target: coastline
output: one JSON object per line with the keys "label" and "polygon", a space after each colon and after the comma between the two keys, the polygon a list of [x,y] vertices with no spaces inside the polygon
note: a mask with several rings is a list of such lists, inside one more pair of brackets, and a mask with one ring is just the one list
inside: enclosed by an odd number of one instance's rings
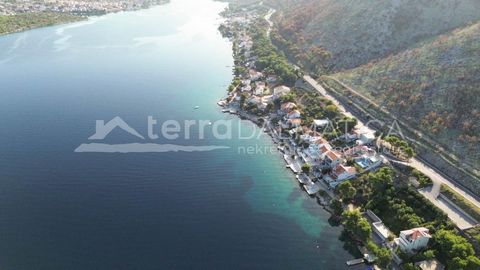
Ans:
{"label": "coastline", "polygon": [[[91,17],[95,17],[122,12],[130,12],[145,9],[151,8],[157,6],[168,4],[171,0],[164,0],[166,1],[156,4],[141,8],[107,11],[102,14],[97,14],[93,13],[85,15],[80,15],[72,13],[50,12],[40,12],[24,13],[13,15],[0,15],[0,23],[2,23],[2,17],[7,18],[10,16],[39,16],[47,16],[48,19],[53,19],[53,21],[44,23],[40,22],[31,22],[31,24],[20,27],[16,29],[4,32],[0,32],[0,37],[6,36],[12,34],[24,32],[31,30],[49,27],[62,25],[79,22],[86,21]],[[1,30],[1,24],[0,27]]]}

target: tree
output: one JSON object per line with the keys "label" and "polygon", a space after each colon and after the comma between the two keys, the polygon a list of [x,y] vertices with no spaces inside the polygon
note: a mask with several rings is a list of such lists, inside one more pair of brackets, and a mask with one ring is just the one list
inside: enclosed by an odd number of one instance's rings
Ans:
{"label": "tree", "polygon": [[382,168],[375,173],[370,173],[368,178],[372,188],[377,195],[379,195],[384,194],[387,188],[389,187],[393,184],[393,180],[392,176],[393,172],[388,168],[384,167],[386,168]]}
{"label": "tree", "polygon": [[376,261],[381,268],[385,269],[389,267],[391,263],[393,256],[390,250],[386,248],[378,248],[375,254],[377,256],[377,260]]}
{"label": "tree", "polygon": [[302,172],[306,174],[310,173],[311,169],[311,165],[307,163],[304,163],[301,168]]}
{"label": "tree", "polygon": [[404,151],[408,158],[411,158],[415,156],[415,152],[414,152],[413,148],[409,147],[406,147],[404,150]]}
{"label": "tree", "polygon": [[330,204],[330,208],[333,210],[334,214],[338,216],[342,214],[343,210],[343,207],[342,202],[336,199],[333,199]]}
{"label": "tree", "polygon": [[340,193],[340,197],[345,200],[350,201],[354,197],[357,192],[357,190],[352,186],[350,181],[344,181],[346,182],[342,182],[338,187],[338,192]]}
{"label": "tree", "polygon": [[[480,262],[477,257],[475,260],[475,253],[472,245],[463,237],[457,234],[454,230],[449,230],[441,229],[435,233],[434,238],[438,246],[439,256],[445,259],[448,263],[449,269],[458,269],[467,270],[478,268],[480,266]],[[469,268],[470,265],[473,268]]]}
{"label": "tree", "polygon": [[361,214],[358,210],[352,210],[350,211],[346,211],[342,214],[343,224],[346,230],[352,233],[358,237],[361,241],[366,242],[371,238],[372,230],[370,225],[366,219]]}

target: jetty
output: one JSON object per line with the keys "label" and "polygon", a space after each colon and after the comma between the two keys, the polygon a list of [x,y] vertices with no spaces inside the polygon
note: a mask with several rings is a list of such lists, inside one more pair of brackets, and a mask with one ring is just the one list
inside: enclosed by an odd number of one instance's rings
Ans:
{"label": "jetty", "polygon": [[347,261],[346,263],[348,266],[352,266],[360,264],[364,262],[364,259],[362,258],[358,258],[360,259],[355,259]]}
{"label": "jetty", "polygon": [[303,187],[308,194],[310,195],[314,195],[318,192],[320,191],[320,187],[316,184],[312,182],[309,183],[304,185]]}

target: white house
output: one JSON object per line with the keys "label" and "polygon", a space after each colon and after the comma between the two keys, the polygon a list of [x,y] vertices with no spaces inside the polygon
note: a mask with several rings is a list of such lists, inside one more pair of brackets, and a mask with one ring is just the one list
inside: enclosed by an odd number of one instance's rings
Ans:
{"label": "white house", "polygon": [[354,178],[356,175],[356,170],[354,167],[346,166],[342,164],[339,164],[326,176],[324,178],[329,184],[332,188],[335,188],[336,186],[344,181]]}
{"label": "white house", "polygon": [[400,237],[395,239],[395,242],[403,251],[411,253],[422,249],[427,247],[429,240],[431,236],[428,229],[423,227],[415,228],[414,229],[406,230],[400,232]]}
{"label": "white house", "polygon": [[275,98],[280,98],[280,97],[285,95],[287,94],[292,90],[288,87],[283,85],[282,85],[275,87],[273,90],[273,94]]}
{"label": "white house", "polygon": [[350,179],[355,177],[356,173],[356,171],[355,167],[346,166],[341,164],[340,164],[333,170],[331,174],[332,178],[333,179],[337,182],[339,182]]}
{"label": "white house", "polygon": [[363,154],[363,155],[354,159],[356,164],[360,166],[363,170],[367,171],[372,170],[376,168],[382,164],[383,160],[383,159],[380,155],[376,154]]}
{"label": "white house", "polygon": [[256,82],[255,85],[255,89],[254,94],[258,96],[259,96],[263,95],[265,90],[266,86],[264,82]]}
{"label": "white house", "polygon": [[357,144],[362,145],[364,145],[369,144],[375,140],[375,135],[373,131],[366,131],[368,132],[364,132],[360,133],[359,138],[359,140],[357,140]]}
{"label": "white house", "polygon": [[316,128],[323,128],[327,126],[330,122],[330,120],[328,119],[316,119],[312,121],[314,122],[313,123],[315,127]]}
{"label": "white house", "polygon": [[249,76],[252,81],[255,81],[260,79],[264,76],[263,73],[257,71],[253,69],[250,69],[249,72]]}

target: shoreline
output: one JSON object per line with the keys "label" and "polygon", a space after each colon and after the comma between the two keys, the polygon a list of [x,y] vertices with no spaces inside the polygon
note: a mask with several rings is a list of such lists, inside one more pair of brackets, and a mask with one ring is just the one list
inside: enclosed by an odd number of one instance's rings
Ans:
{"label": "shoreline", "polygon": [[137,11],[151,8],[164,5],[170,3],[170,0],[166,0],[165,2],[157,4],[142,8],[132,9],[119,10],[109,11],[102,14],[95,14],[93,13],[89,15],[80,15],[71,13],[51,12],[41,12],[21,13],[13,15],[0,15],[0,19],[3,17],[23,15],[30,15],[34,16],[43,15],[47,14],[52,15],[52,19],[55,16],[64,16],[69,19],[62,21],[58,21],[50,23],[44,24],[40,24],[36,25],[34,24],[6,32],[0,33],[0,38],[6,36],[13,34],[25,32],[32,30],[69,24],[86,21],[93,17],[97,17],[124,12],[133,12]]}

